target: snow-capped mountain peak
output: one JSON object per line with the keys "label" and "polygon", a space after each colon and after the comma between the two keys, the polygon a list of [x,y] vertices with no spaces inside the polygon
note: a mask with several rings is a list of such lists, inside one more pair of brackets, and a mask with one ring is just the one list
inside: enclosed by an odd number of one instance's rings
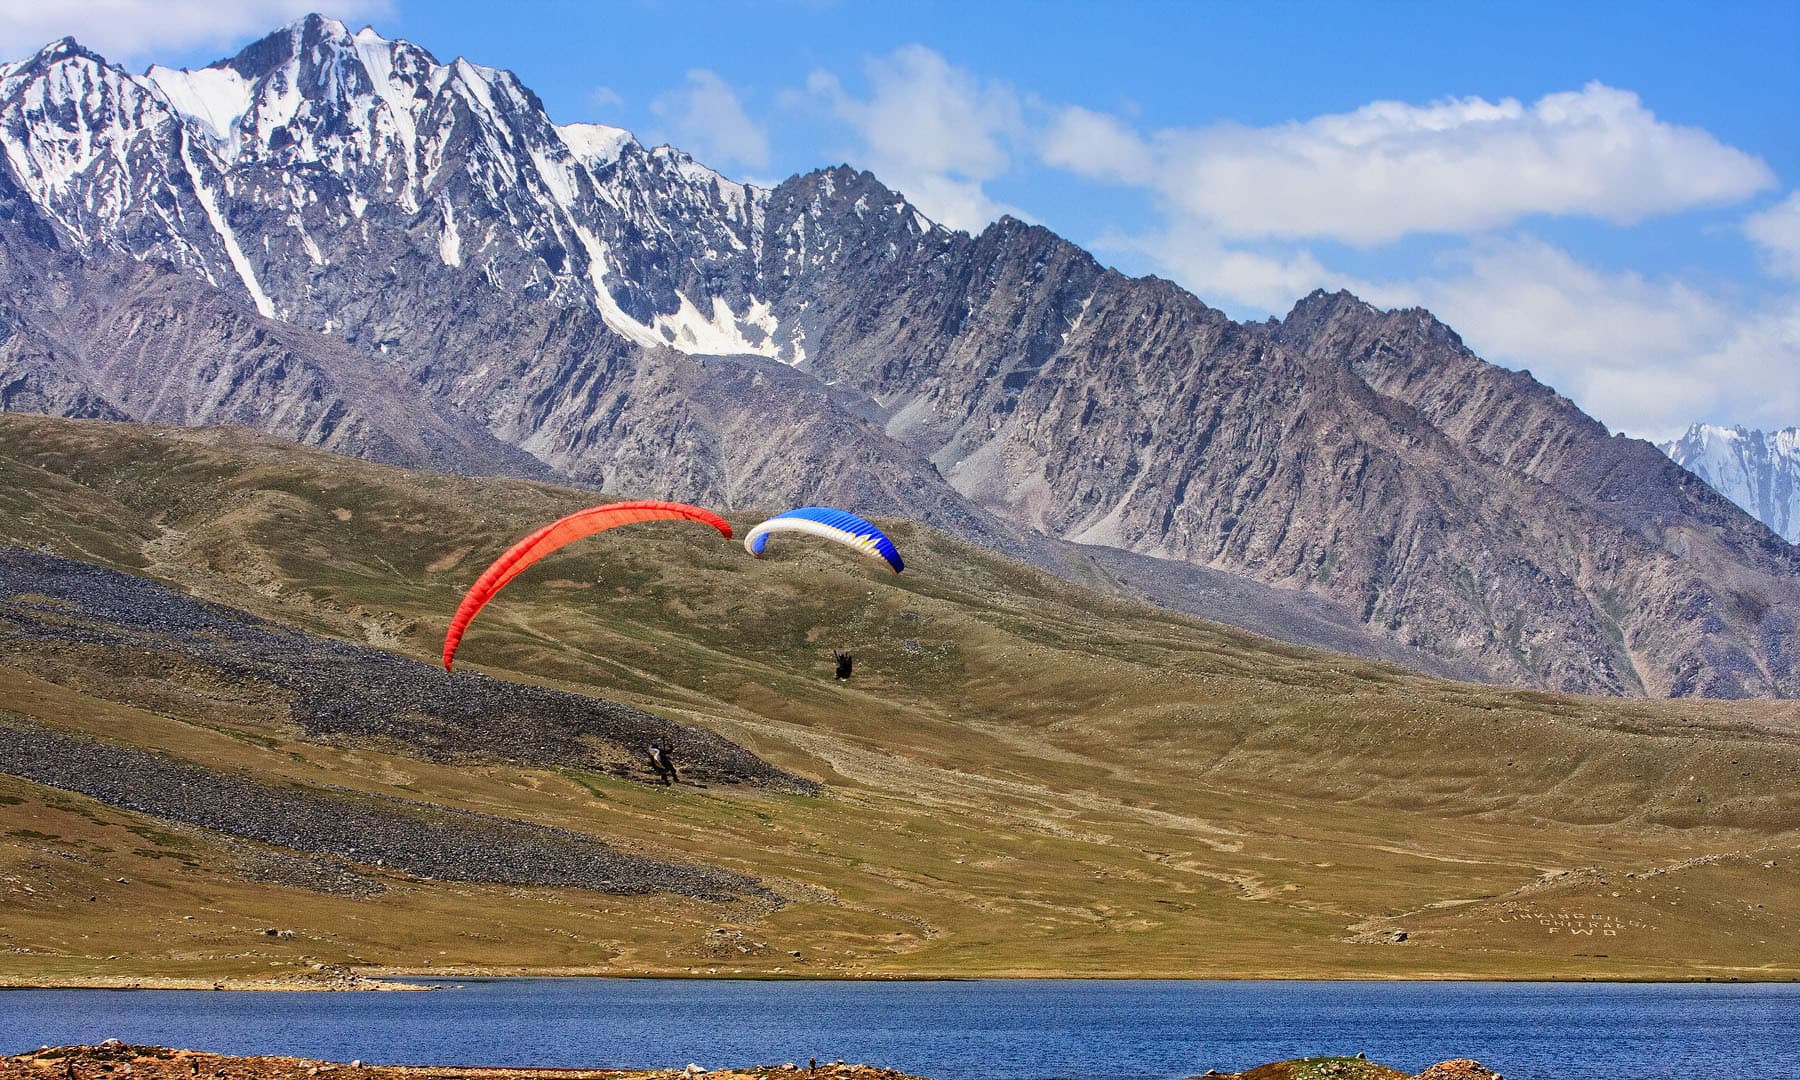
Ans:
{"label": "snow-capped mountain peak", "polygon": [[1666,454],[1789,541],[1800,545],[1800,428],[1793,427],[1767,432],[1736,426],[1695,424],[1679,439],[1660,446]]}
{"label": "snow-capped mountain peak", "polygon": [[201,69],[152,68],[135,76],[66,38],[0,71],[0,147],[26,192],[77,242],[173,262],[245,297],[263,314],[312,326],[343,325],[335,292],[317,273],[293,275],[291,256],[316,269],[342,263],[351,250],[394,247],[394,266],[423,253],[443,267],[478,274],[487,288],[547,293],[566,303],[591,306],[614,332],[642,347],[759,354],[797,362],[805,356],[798,335],[757,299],[766,191],[728,179],[673,147],[646,150],[627,130],[596,124],[553,125],[538,98],[511,73],[460,58],[443,63],[421,46],[310,14]]}
{"label": "snow-capped mountain peak", "polygon": [[428,51],[403,40],[387,40],[369,28],[352,35],[340,21],[309,15],[247,47],[235,57],[193,71],[154,67],[146,75],[167,97],[172,107],[207,137],[226,165],[279,164],[286,166],[321,164],[340,174],[374,171],[384,191],[412,213],[423,203],[422,182],[430,173],[433,144],[420,141],[426,117],[448,83],[460,76],[463,95],[489,103],[502,73],[461,62],[443,66]]}

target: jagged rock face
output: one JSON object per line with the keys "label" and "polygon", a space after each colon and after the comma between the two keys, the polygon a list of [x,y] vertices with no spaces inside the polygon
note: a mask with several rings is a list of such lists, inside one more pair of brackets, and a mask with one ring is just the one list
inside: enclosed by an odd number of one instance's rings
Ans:
{"label": "jagged rock face", "polygon": [[236,423],[367,456],[474,471],[541,470],[614,492],[652,492],[737,508],[820,501],[919,518],[1066,571],[1084,558],[1046,538],[1106,546],[1313,594],[1355,623],[1488,678],[1567,690],[1664,694],[1800,694],[1790,660],[1800,606],[1795,552],[1646,444],[1616,438],[1529,376],[1484,364],[1425,312],[1378,313],[1350,297],[1310,296],[1279,324],[1240,326],[1168,282],[1119,276],[1053,233],[1006,218],[973,237],[935,226],[871,175],[840,167],[793,178],[770,190],[730,182],[681,153],[599,125],[554,125],[516,77],[311,16],[206,69],[129,75],[65,40],[0,71],[0,277],[22,289],[0,314],[0,405],[68,414]]}
{"label": "jagged rock face", "polygon": [[1609,434],[1603,426],[1526,372],[1501,369],[1476,357],[1449,328],[1421,309],[1380,313],[1349,294],[1315,294],[1301,301],[1276,332],[1282,342],[1318,358],[1342,357],[1378,393],[1408,405],[1460,447],[1478,457],[1551,486],[1633,532],[1652,536],[1665,522],[1688,518],[1723,531],[1730,546],[1754,559],[1770,553],[1780,565],[1789,555],[1727,500],[1673,468],[1652,443]]}
{"label": "jagged rock face", "polygon": [[401,373],[372,366],[367,355],[294,327],[267,320],[199,280],[126,259],[85,260],[72,254],[42,251],[0,232],[0,275],[8,294],[0,322],[14,321],[18,332],[0,331],[0,405],[61,415],[174,424],[236,424],[369,459],[455,470],[548,478],[552,471],[527,453],[423,403]]}
{"label": "jagged rock face", "polygon": [[1800,544],[1800,428],[1789,428],[1767,433],[1743,428],[1695,424],[1679,439],[1659,447],[1665,454],[1791,543]]}
{"label": "jagged rock face", "polygon": [[[1321,364],[1346,364],[1373,392],[1397,405],[1408,428],[1437,431],[1462,463],[1460,472],[1479,485],[1510,486],[1525,544],[1505,543],[1505,530],[1466,529],[1449,538],[1453,557],[1485,579],[1481,562],[1505,551],[1558,586],[1529,615],[1533,623],[1583,632],[1573,652],[1597,652],[1608,637],[1616,672],[1650,694],[1728,696],[1796,693],[1794,613],[1800,610],[1800,554],[1643,441],[1615,436],[1526,373],[1501,370],[1476,358],[1453,332],[1423,311],[1378,312],[1349,295],[1307,297],[1271,332],[1276,339]],[[1442,467],[1448,476],[1456,471],[1454,460]]]}

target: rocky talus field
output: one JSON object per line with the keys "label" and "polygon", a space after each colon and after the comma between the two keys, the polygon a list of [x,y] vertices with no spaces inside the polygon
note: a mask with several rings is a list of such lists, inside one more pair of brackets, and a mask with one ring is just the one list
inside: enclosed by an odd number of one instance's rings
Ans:
{"label": "rocky talus field", "polygon": [[[849,977],[973,976],[1382,977],[1790,979],[1800,975],[1800,718],[1791,702],[1622,701],[1449,681],[1342,654],[1315,652],[1083,588],[912,521],[881,519],[908,559],[900,576],[844,548],[795,540],[756,559],[703,527],[658,522],[602,534],[561,551],[512,584],[472,625],[453,677],[435,666],[449,614],[482,567],[533,526],[593,502],[594,494],[523,479],[471,478],[372,464],[247,433],[10,416],[0,417],[0,976],[11,985],[352,986],[371,976],[534,972]],[[642,752],[652,740],[673,747],[682,782],[659,785]],[[855,678],[832,679],[835,649],[856,654]],[[740,535],[759,514],[729,513]]]}

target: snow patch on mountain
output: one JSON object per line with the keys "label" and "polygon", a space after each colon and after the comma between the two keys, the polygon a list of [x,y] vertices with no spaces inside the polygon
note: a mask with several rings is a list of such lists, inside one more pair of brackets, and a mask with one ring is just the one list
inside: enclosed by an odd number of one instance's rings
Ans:
{"label": "snow patch on mountain", "polygon": [[265,317],[274,317],[273,303],[261,287],[254,271],[225,215],[221,212],[213,193],[193,161],[189,142],[185,138],[181,140],[180,156],[193,182],[194,192],[233,266],[258,310]]}
{"label": "snow patch on mountain", "polygon": [[448,201],[440,201],[441,213],[441,227],[438,248],[441,260],[448,266],[461,266],[461,238],[455,222],[454,209]]}
{"label": "snow patch on mountain", "polygon": [[83,243],[117,222],[139,195],[130,182],[131,153],[143,141],[154,138],[161,124],[160,101],[137,82],[66,38],[41,50],[34,59],[13,66],[0,84],[0,116],[6,121],[0,135],[8,165],[36,202]]}
{"label": "snow patch on mountain", "polygon": [[558,126],[557,132],[577,159],[590,167],[606,166],[616,162],[626,146],[636,141],[631,132],[625,129],[590,123],[572,123]]}
{"label": "snow patch on mountain", "polygon": [[230,68],[176,69],[156,65],[150,67],[145,77],[159,89],[177,112],[195,121],[216,146],[227,149],[227,158],[235,158],[236,123],[251,106],[253,87],[238,72]]}
{"label": "snow patch on mountain", "polygon": [[[680,306],[673,315],[658,315],[654,324],[655,330],[673,347],[688,353],[716,355],[752,354],[775,358],[779,357],[779,348],[773,336],[779,325],[770,313],[769,305],[752,300],[746,316],[740,319],[723,299],[714,296],[711,302],[712,312],[710,318],[702,314],[686,295],[678,292]],[[754,330],[758,339],[754,341],[743,332],[746,325]]]}
{"label": "snow patch on mountain", "polygon": [[653,330],[626,313],[605,285],[608,266],[604,246],[585,227],[576,224],[574,231],[588,258],[588,270],[590,282],[599,312],[606,325],[629,340],[646,348],[660,347],[670,344]]}

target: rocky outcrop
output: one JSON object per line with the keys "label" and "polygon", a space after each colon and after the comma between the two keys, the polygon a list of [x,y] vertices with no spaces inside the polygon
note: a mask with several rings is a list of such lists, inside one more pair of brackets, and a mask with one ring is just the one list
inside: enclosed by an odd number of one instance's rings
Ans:
{"label": "rocky outcrop", "polygon": [[1493,495],[1513,510],[1512,521],[1495,521],[1492,510],[1473,502],[1441,540],[1453,562],[1467,566],[1475,582],[1495,577],[1488,568],[1497,555],[1508,559],[1524,578],[1509,593],[1529,600],[1516,609],[1523,647],[1532,628],[1555,628],[1534,670],[1608,654],[1617,692],[1728,697],[1800,693],[1792,658],[1800,599],[1800,553],[1644,441],[1614,435],[1525,372],[1505,371],[1476,358],[1453,332],[1423,310],[1380,312],[1347,294],[1313,294],[1270,331],[1275,338],[1319,365],[1352,371],[1386,405],[1398,431],[1435,435],[1410,453],[1435,458],[1431,469],[1493,505]]}
{"label": "rocky outcrop", "polygon": [[178,425],[235,424],[372,460],[437,469],[548,478],[552,469],[466,420],[432,408],[399,374],[371,367],[367,355],[294,327],[261,318],[205,283],[116,256],[91,260],[25,251],[0,236],[0,279],[8,282],[10,304],[23,326],[0,345],[0,404],[9,410]]}

